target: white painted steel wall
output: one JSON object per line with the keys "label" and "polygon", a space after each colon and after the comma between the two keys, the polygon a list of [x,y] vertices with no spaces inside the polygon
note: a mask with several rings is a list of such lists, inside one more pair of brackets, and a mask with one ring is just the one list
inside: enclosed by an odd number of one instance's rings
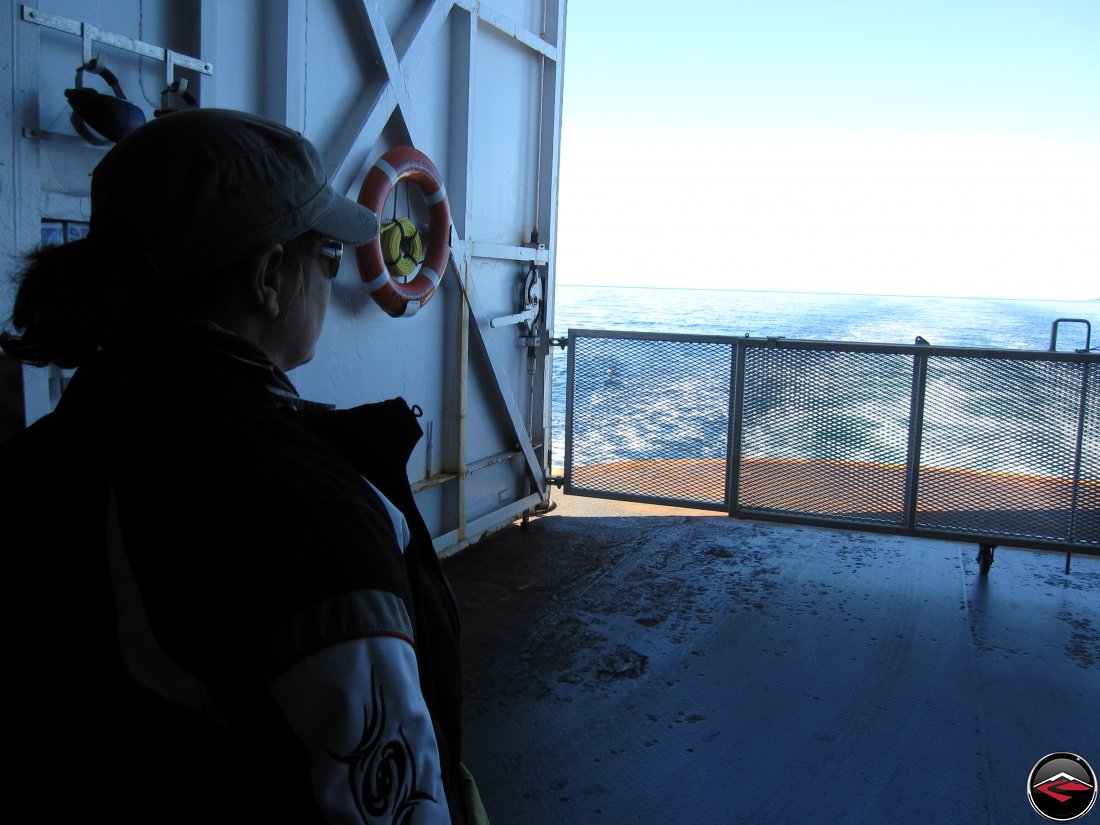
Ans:
{"label": "white painted steel wall", "polygon": [[[198,59],[211,73],[176,66],[171,78],[186,78],[200,105],[242,109],[277,119],[303,132],[321,149],[337,189],[355,197],[369,166],[393,145],[412,144],[432,158],[444,175],[454,226],[451,264],[434,298],[413,319],[390,319],[364,291],[353,255],[346,258],[334,290],[327,323],[314,360],[290,375],[305,397],[345,407],[400,396],[422,408],[426,433],[408,465],[420,505],[441,553],[456,551],[548,497],[551,370],[547,331],[552,322],[565,0],[247,0],[41,0],[41,4],[10,3],[3,21],[0,101],[12,118],[0,134],[0,235],[5,276],[0,291],[0,316],[9,318],[13,291],[6,275],[18,266],[18,256],[40,242],[42,220],[87,220],[89,172],[106,150],[81,141],[69,121],[70,108],[63,94],[86,56],[101,54],[127,94],[150,118],[169,79],[167,63],[96,41],[88,27]],[[51,410],[66,376],[54,370],[23,369],[27,423]],[[525,309],[532,263],[543,285],[537,323],[492,324]],[[85,37],[56,29],[51,17],[86,24]],[[416,190],[409,197],[414,218],[423,218]],[[88,76],[84,84],[108,92],[99,79]],[[536,226],[543,249],[529,246]]]}

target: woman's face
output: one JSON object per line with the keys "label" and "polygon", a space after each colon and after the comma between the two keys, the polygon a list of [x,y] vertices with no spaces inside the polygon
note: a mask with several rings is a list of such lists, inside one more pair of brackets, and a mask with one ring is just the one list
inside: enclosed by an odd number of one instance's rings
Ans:
{"label": "woman's face", "polygon": [[283,315],[274,323],[282,326],[280,353],[274,355],[276,362],[285,372],[312,360],[317,342],[322,332],[331,290],[331,283],[339,263],[321,254],[321,244],[319,239],[317,248],[304,256],[301,265],[303,270],[301,279],[288,278],[288,294],[283,298],[286,309]]}

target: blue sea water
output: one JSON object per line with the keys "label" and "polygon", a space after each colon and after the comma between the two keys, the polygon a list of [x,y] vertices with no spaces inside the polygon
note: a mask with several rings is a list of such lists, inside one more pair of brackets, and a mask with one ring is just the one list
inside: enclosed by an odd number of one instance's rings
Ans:
{"label": "blue sea water", "polygon": [[[1086,325],[1075,322],[1058,325],[1058,351],[1071,351],[1100,345],[1100,301],[1069,301],[720,290],[696,290],[564,285],[556,285],[554,335],[565,338],[569,329],[600,329],[803,339],[911,345],[918,335],[937,346],[960,346],[1020,350],[1049,350],[1053,322],[1058,319],[1082,319],[1090,322],[1094,335],[1088,341]],[[564,455],[566,376],[567,357],[560,351],[555,351],[553,375],[553,454],[559,461]]]}
{"label": "blue sea water", "polygon": [[[803,339],[911,344],[919,334],[934,345],[990,347],[1012,349],[1048,349],[1052,322],[1060,317],[1088,319],[1100,339],[1100,301],[1065,301],[720,290],[667,289],[560,285],[556,285],[555,334],[563,337],[569,328],[580,328],[729,335],[778,336]],[[1074,349],[1084,346],[1084,325],[1060,325],[1059,350]]]}

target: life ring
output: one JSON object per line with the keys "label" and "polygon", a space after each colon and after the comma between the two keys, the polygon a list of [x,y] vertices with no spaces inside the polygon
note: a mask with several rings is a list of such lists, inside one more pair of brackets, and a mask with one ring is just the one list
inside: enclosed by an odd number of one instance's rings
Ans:
{"label": "life ring", "polygon": [[389,272],[383,257],[380,237],[365,245],[356,247],[356,256],[361,278],[375,301],[392,317],[411,317],[428,302],[436,290],[449,262],[451,216],[440,172],[428,157],[414,147],[402,146],[387,151],[368,171],[359,193],[358,202],[380,217],[390,192],[399,180],[408,180],[420,188],[428,208],[429,232],[425,259],[415,277],[408,283],[397,282]]}

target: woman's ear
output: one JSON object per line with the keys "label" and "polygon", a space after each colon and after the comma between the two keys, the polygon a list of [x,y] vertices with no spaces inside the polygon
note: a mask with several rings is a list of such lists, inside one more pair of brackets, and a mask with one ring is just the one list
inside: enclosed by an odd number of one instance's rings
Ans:
{"label": "woman's ear", "polygon": [[262,314],[271,319],[277,318],[282,310],[280,298],[284,274],[282,270],[284,252],[282,244],[271,244],[256,253],[249,262],[249,291],[250,303]]}

